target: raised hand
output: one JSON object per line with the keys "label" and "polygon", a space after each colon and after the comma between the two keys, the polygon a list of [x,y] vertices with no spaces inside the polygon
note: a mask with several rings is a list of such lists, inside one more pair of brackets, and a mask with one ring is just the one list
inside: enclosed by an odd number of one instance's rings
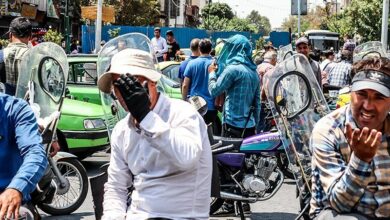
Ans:
{"label": "raised hand", "polygon": [[132,116],[136,119],[139,124],[150,111],[150,101],[149,96],[146,89],[139,83],[135,77],[128,74],[125,75],[121,75],[118,79],[113,82],[114,86],[119,90],[124,101],[128,109]]}
{"label": "raised hand", "polygon": [[371,162],[377,151],[377,150],[381,143],[382,133],[374,129],[370,129],[366,127],[362,129],[357,128],[353,130],[351,124],[347,123],[346,126],[346,130],[345,134],[349,145],[354,152],[357,157],[362,160],[368,163]]}

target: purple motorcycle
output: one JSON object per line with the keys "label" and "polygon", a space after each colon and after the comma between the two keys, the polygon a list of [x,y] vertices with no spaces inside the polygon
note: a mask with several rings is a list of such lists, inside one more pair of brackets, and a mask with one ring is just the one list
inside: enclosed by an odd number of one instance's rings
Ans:
{"label": "purple motorcycle", "polygon": [[279,132],[267,132],[255,135],[244,139],[236,138],[225,138],[212,135],[211,129],[209,129],[209,136],[212,147],[214,158],[213,180],[212,199],[210,209],[211,215],[221,207],[225,200],[232,200],[237,202],[238,212],[244,220],[242,209],[241,202],[251,203],[268,200],[280,189],[285,176],[281,168],[282,166],[285,170],[288,166],[288,161],[286,157],[283,157],[284,151]]}

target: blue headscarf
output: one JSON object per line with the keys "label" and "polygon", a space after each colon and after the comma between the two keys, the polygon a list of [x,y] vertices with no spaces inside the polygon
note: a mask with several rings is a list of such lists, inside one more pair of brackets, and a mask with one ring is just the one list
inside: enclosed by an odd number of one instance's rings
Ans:
{"label": "blue headscarf", "polygon": [[243,64],[253,70],[256,70],[256,66],[252,59],[252,47],[249,41],[245,36],[237,34],[230,38],[226,39],[217,62],[218,66],[217,75],[218,76],[222,73],[226,66],[231,65]]}

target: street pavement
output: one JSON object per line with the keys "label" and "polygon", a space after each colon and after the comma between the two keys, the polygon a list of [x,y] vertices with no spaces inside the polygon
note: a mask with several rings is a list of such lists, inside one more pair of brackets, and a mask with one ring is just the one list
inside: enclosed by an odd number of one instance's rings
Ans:
{"label": "street pavement", "polygon": [[[295,198],[295,182],[290,179],[286,179],[280,190],[276,194],[274,197],[269,200],[251,204],[252,215],[246,219],[259,220],[291,220],[296,218],[299,207],[298,199]],[[87,220],[95,220],[94,216],[93,205],[90,187],[89,188],[89,192],[82,206],[75,212],[71,215],[65,216],[49,216],[43,212],[41,212],[42,220],[80,220],[78,219]],[[82,162],[86,169],[89,177],[93,176],[99,173],[99,167],[109,161],[109,157],[108,154],[98,152],[91,157],[87,158]],[[210,220],[237,220],[240,218],[234,217],[211,217]]]}

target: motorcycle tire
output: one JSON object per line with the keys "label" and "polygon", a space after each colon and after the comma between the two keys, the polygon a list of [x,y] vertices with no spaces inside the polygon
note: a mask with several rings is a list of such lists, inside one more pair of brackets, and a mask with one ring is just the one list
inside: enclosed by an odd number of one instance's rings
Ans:
{"label": "motorcycle tire", "polygon": [[212,215],[221,208],[224,202],[224,200],[220,198],[212,197],[212,199],[210,205],[210,215]]}
{"label": "motorcycle tire", "polygon": [[[83,203],[87,195],[88,191],[88,178],[87,173],[80,161],[75,158],[63,158],[57,161],[57,165],[61,173],[64,174],[64,169],[62,169],[61,165],[65,165],[71,167],[77,171],[81,178],[80,182],[82,185],[80,188],[80,194],[76,200],[69,205],[65,207],[55,207],[56,198],[61,196],[57,190],[56,194],[53,200],[50,204],[38,204],[38,207],[43,211],[51,215],[68,215],[72,213],[78,209]],[[65,193],[69,192],[69,188]]]}

